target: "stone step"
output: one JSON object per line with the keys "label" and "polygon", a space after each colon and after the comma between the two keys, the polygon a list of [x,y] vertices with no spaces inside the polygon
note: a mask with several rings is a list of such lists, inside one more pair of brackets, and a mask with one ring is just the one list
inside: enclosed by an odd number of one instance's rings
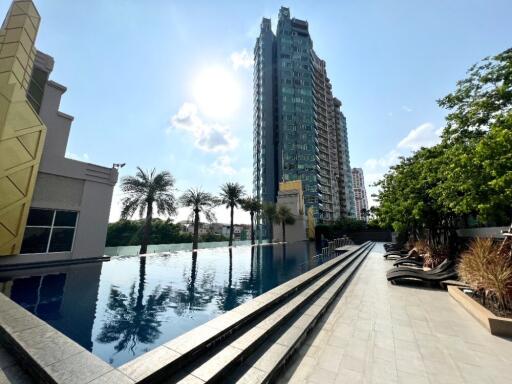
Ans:
{"label": "stone step", "polygon": [[274,311],[288,301],[303,291],[351,257],[359,254],[372,244],[367,242],[357,248],[330,260],[279,286],[192,330],[174,339],[119,367],[120,371],[138,383],[155,383],[168,380],[170,376],[182,370],[184,366],[197,360],[214,350],[220,345],[226,345],[225,340],[238,334],[245,327],[269,313]]}
{"label": "stone step", "polygon": [[281,370],[294,353],[302,344],[306,337],[339,294],[348,284],[358,268],[372,249],[372,245],[338,276],[335,282],[315,300],[286,323],[281,326],[281,331],[269,338],[239,367],[226,378],[223,382],[230,383],[258,384],[272,382],[276,379]]}
{"label": "stone step", "polygon": [[295,296],[274,310],[267,313],[259,319],[254,321],[246,328],[227,340],[213,352],[200,358],[174,377],[170,377],[166,382],[171,383],[188,383],[192,382],[203,383],[217,382],[244,360],[250,358],[254,351],[270,337],[284,329],[288,329],[289,333],[284,336],[290,342],[303,334],[298,327],[290,327],[290,321],[298,316],[297,322],[308,329],[334,298],[339,289],[340,280],[344,285],[348,277],[354,272],[354,263],[358,265],[365,256],[372,245],[367,245],[347,257],[333,269],[306,287]]}

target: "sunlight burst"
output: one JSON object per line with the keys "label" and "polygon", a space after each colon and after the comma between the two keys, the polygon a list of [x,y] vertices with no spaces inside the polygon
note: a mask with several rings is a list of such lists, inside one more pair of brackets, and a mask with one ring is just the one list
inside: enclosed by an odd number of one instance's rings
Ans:
{"label": "sunlight burst", "polygon": [[240,100],[240,88],[237,82],[231,73],[227,70],[221,67],[212,67],[202,70],[196,78],[193,84],[193,95],[200,108],[201,112],[211,117],[222,119],[232,117],[238,108]]}

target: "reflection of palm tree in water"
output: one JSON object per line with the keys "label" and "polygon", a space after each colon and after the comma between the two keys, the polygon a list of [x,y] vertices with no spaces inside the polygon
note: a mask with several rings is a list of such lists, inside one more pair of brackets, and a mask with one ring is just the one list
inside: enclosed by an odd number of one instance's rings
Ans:
{"label": "reflection of palm tree in water", "polygon": [[140,257],[139,278],[137,291],[133,282],[130,291],[127,295],[120,291],[118,287],[112,286],[107,307],[108,319],[103,325],[97,339],[100,343],[110,343],[117,342],[114,348],[116,352],[118,352],[128,349],[135,355],[135,348],[139,343],[152,344],[158,337],[162,333],[159,329],[161,325],[159,318],[159,314],[165,312],[170,304],[171,288],[167,287],[162,289],[158,285],[147,298],[144,304],[144,295],[146,272],[146,257]]}
{"label": "reflection of palm tree in water", "polygon": [[172,298],[171,299],[174,305],[174,311],[179,316],[183,316],[188,313],[201,310],[207,306],[212,301],[215,294],[213,287],[213,281],[215,277],[214,271],[203,270],[202,275],[198,283],[198,273],[197,258],[198,256],[196,252],[192,252],[192,262],[190,276],[189,278],[185,271],[183,277],[187,287],[183,290],[176,290]]}

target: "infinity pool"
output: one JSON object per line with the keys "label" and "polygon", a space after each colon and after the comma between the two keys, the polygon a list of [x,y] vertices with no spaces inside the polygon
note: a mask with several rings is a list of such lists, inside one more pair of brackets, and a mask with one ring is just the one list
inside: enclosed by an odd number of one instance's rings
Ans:
{"label": "infinity pool", "polygon": [[29,270],[11,271],[0,274],[0,291],[108,363],[118,366],[259,295],[318,265],[313,244],[300,242],[284,246],[279,245],[255,247],[245,246],[235,247],[231,252],[226,247],[200,250],[196,257],[189,252],[182,251],[164,255],[157,255],[140,258],[136,256],[113,258],[108,262]]}

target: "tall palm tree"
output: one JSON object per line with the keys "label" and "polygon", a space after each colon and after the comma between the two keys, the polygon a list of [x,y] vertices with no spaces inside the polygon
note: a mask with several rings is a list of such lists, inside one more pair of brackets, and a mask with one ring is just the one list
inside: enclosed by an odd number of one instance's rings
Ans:
{"label": "tall palm tree", "polygon": [[138,166],[136,176],[127,176],[122,179],[121,184],[121,189],[125,196],[122,200],[122,206],[121,219],[131,218],[138,209],[141,220],[146,213],[146,215],[141,244],[140,254],[147,254],[147,246],[150,239],[154,205],[156,205],[158,214],[172,216],[176,214],[176,200],[174,194],[175,179],[169,172],[165,171],[158,173],[154,169],[150,171],[144,171]]}
{"label": "tall palm tree", "polygon": [[285,232],[287,224],[291,225],[295,223],[295,218],[291,211],[289,207],[284,205],[278,205],[276,211],[275,222],[282,225],[283,242],[286,242],[286,232]]}
{"label": "tall palm tree", "polygon": [[274,223],[276,218],[276,208],[275,204],[269,203],[264,203],[262,208],[263,214],[267,222],[267,226],[269,227],[268,233],[270,238],[269,239],[270,242],[272,242],[274,237],[273,226]]}
{"label": "tall palm tree", "polygon": [[213,212],[213,208],[218,205],[218,199],[213,195],[198,188],[190,188],[179,199],[181,207],[188,207],[192,208],[191,216],[193,219],[194,226],[193,241],[193,251],[198,248],[199,227],[200,221],[200,214],[203,214],[207,221],[211,222],[215,221],[215,216]]}
{"label": "tall palm tree", "polygon": [[221,191],[220,195],[222,204],[226,204],[226,208],[230,208],[230,225],[229,246],[232,246],[234,227],[233,229],[234,221],[234,209],[238,208],[243,198],[245,193],[244,188],[241,184],[234,182],[227,182],[221,186]]}
{"label": "tall palm tree", "polygon": [[257,198],[253,197],[250,197],[243,199],[241,203],[241,206],[243,210],[250,213],[251,225],[251,244],[255,244],[254,220],[254,215],[259,214],[260,210],[261,212],[262,206],[260,202]]}

